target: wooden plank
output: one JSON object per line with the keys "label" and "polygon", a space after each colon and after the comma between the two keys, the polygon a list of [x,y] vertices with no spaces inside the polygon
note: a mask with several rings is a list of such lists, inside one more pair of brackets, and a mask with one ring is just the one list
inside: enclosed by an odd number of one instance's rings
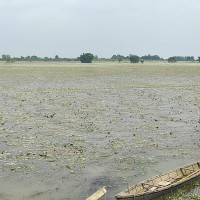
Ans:
{"label": "wooden plank", "polygon": [[166,181],[162,181],[158,183],[158,187],[161,186],[166,186],[170,184],[170,182]]}
{"label": "wooden plank", "polygon": [[87,200],[98,200],[103,196],[105,195],[107,191],[106,191],[105,187],[104,187],[100,189],[96,192],[86,199]]}

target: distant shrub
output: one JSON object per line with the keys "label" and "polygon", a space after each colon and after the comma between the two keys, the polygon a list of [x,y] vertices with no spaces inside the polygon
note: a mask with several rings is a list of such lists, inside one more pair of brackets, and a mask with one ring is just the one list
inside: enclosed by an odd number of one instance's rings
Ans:
{"label": "distant shrub", "polygon": [[141,59],[140,62],[143,63],[144,63],[144,59]]}
{"label": "distant shrub", "polygon": [[176,61],[194,61],[194,56],[174,56],[176,59]]}
{"label": "distant shrub", "polygon": [[139,56],[135,55],[130,55],[130,59],[131,63],[138,63],[140,59]]}
{"label": "distant shrub", "polygon": [[118,57],[118,62],[120,62],[124,59],[122,57]]}
{"label": "distant shrub", "polygon": [[2,56],[2,60],[7,62],[11,62],[12,60],[13,59],[9,56],[11,55],[7,55],[3,54]]}
{"label": "distant shrub", "polygon": [[149,55],[142,56],[141,59],[150,60],[163,60],[163,58],[162,58],[157,55],[153,55],[147,54]]}
{"label": "distant shrub", "polygon": [[200,57],[198,57],[198,62],[200,62]]}
{"label": "distant shrub", "polygon": [[94,60],[94,55],[90,53],[84,53],[81,55],[80,56],[78,59],[83,63],[92,63],[93,58]]}
{"label": "distant shrub", "polygon": [[169,63],[173,63],[177,62],[176,57],[169,57],[168,60]]}

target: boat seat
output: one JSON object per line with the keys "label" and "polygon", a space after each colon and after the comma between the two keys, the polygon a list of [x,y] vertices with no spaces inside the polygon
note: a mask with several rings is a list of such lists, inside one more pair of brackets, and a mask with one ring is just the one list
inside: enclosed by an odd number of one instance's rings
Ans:
{"label": "boat seat", "polygon": [[150,190],[154,187],[156,187],[154,185],[147,183],[143,183],[141,184],[144,190],[146,191]]}
{"label": "boat seat", "polygon": [[189,175],[185,172],[188,171],[192,173],[196,171],[193,169],[184,168],[180,168],[181,173],[182,171],[183,176]]}
{"label": "boat seat", "polygon": [[150,187],[149,191],[154,191],[158,189],[159,188],[155,186],[151,188]]}
{"label": "boat seat", "polygon": [[158,187],[161,187],[166,186],[172,183],[169,181],[162,181],[158,183]]}
{"label": "boat seat", "polygon": [[195,171],[196,170],[192,169],[185,168],[186,171],[195,172]]}
{"label": "boat seat", "polygon": [[177,181],[183,178],[182,176],[178,176],[176,177],[172,178],[174,177],[169,177],[171,178],[167,181],[171,183],[172,183]]}

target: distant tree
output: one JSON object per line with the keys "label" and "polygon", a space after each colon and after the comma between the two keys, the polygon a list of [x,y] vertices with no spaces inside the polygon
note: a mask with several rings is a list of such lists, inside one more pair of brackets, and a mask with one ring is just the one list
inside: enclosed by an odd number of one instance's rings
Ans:
{"label": "distant tree", "polygon": [[6,61],[7,55],[3,54],[2,56],[2,60],[5,61]]}
{"label": "distant tree", "polygon": [[141,59],[148,60],[163,60],[163,58],[161,58],[157,55],[153,55],[147,54],[149,55],[142,56]]}
{"label": "distant tree", "polygon": [[118,57],[118,61],[119,63],[124,59],[122,57]]}
{"label": "distant tree", "polygon": [[140,62],[143,63],[144,63],[144,59],[141,59]]}
{"label": "distant tree", "polygon": [[111,58],[111,60],[115,61],[116,59],[119,63],[120,62],[125,59],[128,58],[122,55],[118,54],[119,55],[113,55]]}
{"label": "distant tree", "polygon": [[194,61],[194,59],[195,61],[194,56],[175,56],[173,57],[177,60],[175,61]]}
{"label": "distant tree", "polygon": [[32,60],[31,59],[30,55],[29,57],[28,55],[25,59],[28,61]]}
{"label": "distant tree", "polygon": [[31,60],[34,61],[36,61],[40,59],[36,56],[31,56]]}
{"label": "distant tree", "polygon": [[92,63],[92,61],[94,58],[93,54],[89,53],[84,53],[81,55],[80,56],[78,59],[83,63]]}
{"label": "distant tree", "polygon": [[177,62],[175,55],[174,57],[170,57],[168,58],[168,62],[173,63]]}
{"label": "distant tree", "polygon": [[55,60],[59,60],[59,56],[57,54],[55,57]]}
{"label": "distant tree", "polygon": [[94,57],[95,60],[98,60],[98,56],[96,54]]}
{"label": "distant tree", "polygon": [[178,61],[186,61],[186,57],[180,56],[175,56],[177,62]]}
{"label": "distant tree", "polygon": [[192,56],[186,56],[185,59],[186,57],[186,61],[194,61],[194,57]]}
{"label": "distant tree", "polygon": [[10,62],[12,62],[12,63],[16,61],[16,59],[15,58],[11,58]]}
{"label": "distant tree", "polygon": [[2,56],[2,60],[7,62],[11,62],[12,60],[13,59],[9,56],[11,55],[7,55],[3,54]]}
{"label": "distant tree", "polygon": [[113,59],[113,61],[117,59],[117,55],[113,55],[111,58],[112,61]]}
{"label": "distant tree", "polygon": [[138,63],[140,59],[139,56],[135,55],[130,55],[130,59],[131,63]]}
{"label": "distant tree", "polygon": [[200,62],[200,57],[198,57],[198,62]]}

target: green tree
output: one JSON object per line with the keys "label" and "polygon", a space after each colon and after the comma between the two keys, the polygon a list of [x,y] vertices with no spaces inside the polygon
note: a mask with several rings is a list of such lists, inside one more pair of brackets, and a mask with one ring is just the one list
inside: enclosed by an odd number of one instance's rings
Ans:
{"label": "green tree", "polygon": [[12,63],[16,61],[16,59],[15,58],[11,58],[10,62],[12,62]]}
{"label": "green tree", "polygon": [[5,61],[6,61],[7,55],[3,54],[2,56],[2,60]]}
{"label": "green tree", "polygon": [[31,60],[34,61],[35,61],[39,60],[37,56],[31,56]]}
{"label": "green tree", "polygon": [[31,57],[29,55],[28,57],[27,55],[26,60],[30,61]]}
{"label": "green tree", "polygon": [[113,55],[111,58],[111,60],[116,61],[114,60],[118,60],[120,62],[125,59],[126,59],[126,57],[122,55],[118,54],[119,55]]}
{"label": "green tree", "polygon": [[130,59],[131,63],[138,63],[140,59],[139,56],[135,55],[130,55]]}
{"label": "green tree", "polygon": [[124,59],[122,57],[118,57],[118,61],[119,63]]}
{"label": "green tree", "polygon": [[111,58],[112,61],[113,59],[113,61],[117,59],[117,55],[113,55]]}
{"label": "green tree", "polygon": [[94,58],[96,60],[98,60],[99,59],[97,55],[95,55]]}
{"label": "green tree", "polygon": [[79,60],[83,63],[92,63],[93,58],[94,60],[94,55],[90,53],[84,53],[81,55],[80,56],[78,59]]}
{"label": "green tree", "polygon": [[150,60],[163,60],[163,58],[161,58],[157,55],[153,55],[147,54],[149,55],[142,56],[141,59]]}
{"label": "green tree", "polygon": [[186,61],[194,61],[194,56],[186,56]]}
{"label": "green tree", "polygon": [[200,62],[200,57],[198,57],[198,61]]}
{"label": "green tree", "polygon": [[177,62],[176,57],[169,57],[168,60],[168,62],[173,63]]}
{"label": "green tree", "polygon": [[10,56],[11,55],[7,55],[3,54],[2,56],[2,60],[7,62],[11,62],[12,60]]}
{"label": "green tree", "polygon": [[58,60],[60,59],[58,55],[56,55],[55,58],[55,60],[59,61]]}

